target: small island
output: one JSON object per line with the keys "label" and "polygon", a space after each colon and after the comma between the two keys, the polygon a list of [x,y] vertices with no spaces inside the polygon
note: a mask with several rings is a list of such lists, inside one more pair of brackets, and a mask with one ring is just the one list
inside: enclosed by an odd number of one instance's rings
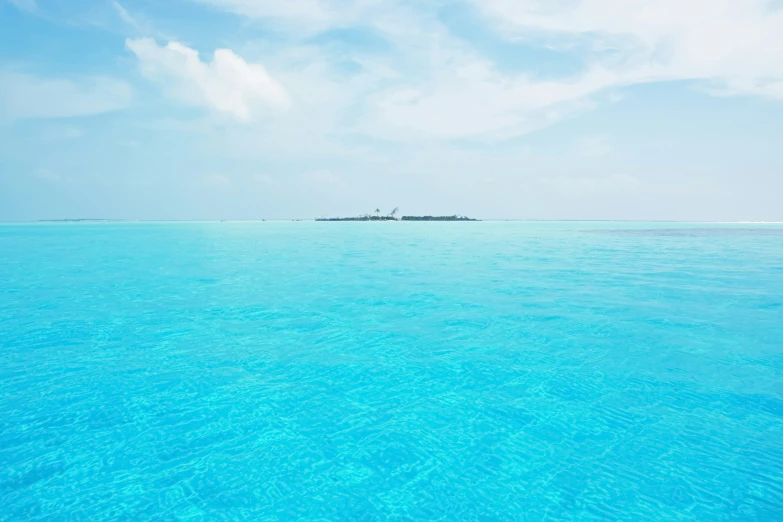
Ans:
{"label": "small island", "polygon": [[443,216],[403,216],[397,219],[396,215],[399,209],[395,208],[387,215],[380,215],[380,209],[375,209],[375,215],[367,214],[355,217],[316,218],[315,221],[404,221],[480,221],[464,216],[457,215]]}

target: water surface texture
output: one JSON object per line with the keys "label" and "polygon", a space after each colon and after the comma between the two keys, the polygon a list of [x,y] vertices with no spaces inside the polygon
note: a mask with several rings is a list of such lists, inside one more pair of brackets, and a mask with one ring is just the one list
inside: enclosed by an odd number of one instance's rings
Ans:
{"label": "water surface texture", "polygon": [[583,223],[352,223],[268,222],[260,223],[132,223],[0,225],[0,520],[701,520],[783,520],[783,230],[780,226]]}

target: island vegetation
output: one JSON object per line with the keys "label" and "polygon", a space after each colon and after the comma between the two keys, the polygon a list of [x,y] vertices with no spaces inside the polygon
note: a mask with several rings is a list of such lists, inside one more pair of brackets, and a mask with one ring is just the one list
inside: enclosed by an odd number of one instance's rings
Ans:
{"label": "island vegetation", "polygon": [[449,216],[404,216],[400,219],[403,221],[478,221],[477,219],[473,219],[465,216],[453,215]]}
{"label": "island vegetation", "polygon": [[373,215],[368,213],[360,216],[350,217],[317,218],[316,221],[479,221],[468,217],[458,215],[442,216],[403,216],[397,219],[396,215],[400,209],[394,208],[388,215],[381,215],[380,209],[376,208]]}

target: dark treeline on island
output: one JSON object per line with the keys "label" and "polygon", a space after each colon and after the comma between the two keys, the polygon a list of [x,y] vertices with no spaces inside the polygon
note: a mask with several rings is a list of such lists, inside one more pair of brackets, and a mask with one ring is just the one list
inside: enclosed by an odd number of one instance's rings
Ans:
{"label": "dark treeline on island", "polygon": [[386,216],[377,216],[363,215],[365,216],[338,218],[316,218],[316,221],[397,221],[398,219],[394,217]]}
{"label": "dark treeline on island", "polygon": [[451,215],[453,216],[404,216],[400,219],[403,221],[478,221],[477,219],[473,219],[465,216]]}
{"label": "dark treeline on island", "polygon": [[479,221],[463,216],[454,215],[448,216],[403,216],[399,219],[395,217],[399,208],[395,208],[387,215],[380,215],[380,209],[375,209],[375,215],[367,214],[355,217],[321,218],[317,218],[316,221]]}

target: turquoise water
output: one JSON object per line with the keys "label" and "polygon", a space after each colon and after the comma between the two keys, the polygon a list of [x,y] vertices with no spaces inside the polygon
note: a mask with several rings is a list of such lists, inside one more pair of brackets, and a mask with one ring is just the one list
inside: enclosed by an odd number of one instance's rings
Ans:
{"label": "turquoise water", "polygon": [[0,225],[0,520],[783,520],[783,226],[583,223],[352,223],[266,222],[262,223],[76,224]]}

